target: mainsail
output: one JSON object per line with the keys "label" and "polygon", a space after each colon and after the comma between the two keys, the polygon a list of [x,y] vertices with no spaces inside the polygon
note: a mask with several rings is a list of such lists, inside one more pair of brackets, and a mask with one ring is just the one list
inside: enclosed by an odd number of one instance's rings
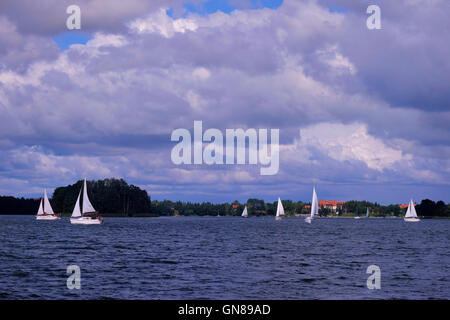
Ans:
{"label": "mainsail", "polygon": [[313,190],[313,194],[311,208],[311,216],[309,217],[313,218],[314,216],[314,215],[318,214],[318,206],[317,195],[314,186]]}
{"label": "mainsail", "polygon": [[241,216],[244,217],[248,217],[247,207],[245,205],[245,207]]}
{"label": "mainsail", "polygon": [[417,218],[417,215],[414,204],[411,198],[405,217],[406,218]]}
{"label": "mainsail", "polygon": [[278,199],[278,203],[276,215],[278,217],[283,216],[285,215],[283,206],[281,201],[279,197]]}
{"label": "mainsail", "polygon": [[87,192],[87,183],[85,178],[84,182],[83,193],[83,208],[82,210],[83,214],[96,212],[91,203],[89,200]]}
{"label": "mainsail", "polygon": [[370,217],[369,216],[369,212],[370,214],[369,209],[370,208],[367,208],[366,213],[366,218]]}
{"label": "mainsail", "polygon": [[45,188],[44,191],[43,208],[44,214],[54,215],[54,212],[49,201]]}
{"label": "mainsail", "polygon": [[80,217],[81,215],[80,207],[80,203],[81,189],[80,192],[77,198],[77,200],[71,217],[76,218],[76,217]]}

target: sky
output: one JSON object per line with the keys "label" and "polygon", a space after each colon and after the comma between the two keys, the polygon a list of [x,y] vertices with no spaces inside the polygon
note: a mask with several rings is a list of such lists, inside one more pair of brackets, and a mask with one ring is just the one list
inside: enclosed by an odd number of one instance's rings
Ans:
{"label": "sky", "polygon": [[[51,192],[55,187],[71,184],[83,178],[91,180],[117,177],[147,190],[152,199],[218,202],[258,198],[273,202],[276,198],[310,201],[314,184],[320,200],[368,200],[386,204],[425,199],[450,201],[450,41],[450,2],[445,0],[352,1],[348,0],[287,0],[281,1],[255,0],[185,1],[179,0],[131,1],[109,0],[107,9],[101,0],[77,0],[81,11],[81,30],[68,30],[66,9],[73,1],[42,0],[38,2],[5,0],[0,3],[0,194],[37,198],[45,187]],[[277,175],[260,175],[260,165],[176,165],[171,161],[172,133],[177,127],[192,130],[195,120],[201,120],[205,129],[280,129],[280,166]],[[366,26],[367,8],[372,3],[381,8],[381,30],[369,30]]]}

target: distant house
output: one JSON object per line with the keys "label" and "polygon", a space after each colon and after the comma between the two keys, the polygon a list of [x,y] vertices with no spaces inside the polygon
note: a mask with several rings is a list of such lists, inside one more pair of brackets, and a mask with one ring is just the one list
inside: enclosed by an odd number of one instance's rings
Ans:
{"label": "distant house", "polygon": [[232,209],[235,210],[239,208],[239,204],[232,204]]}
{"label": "distant house", "polygon": [[339,209],[339,211],[343,209],[343,205],[347,202],[343,201],[337,201],[333,200],[329,201],[324,200],[320,200],[318,203],[319,207],[323,209],[328,209],[332,212],[337,212]]}

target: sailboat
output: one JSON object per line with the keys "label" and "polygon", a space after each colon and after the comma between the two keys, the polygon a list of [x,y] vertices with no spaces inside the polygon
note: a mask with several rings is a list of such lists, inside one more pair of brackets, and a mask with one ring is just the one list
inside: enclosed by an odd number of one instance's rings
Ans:
{"label": "sailboat", "polygon": [[41,197],[40,205],[36,216],[36,220],[55,220],[60,219],[60,217],[54,213],[50,203],[45,188],[44,191],[44,195],[42,199]]}
{"label": "sailboat", "polygon": [[247,207],[246,205],[241,216],[245,218],[249,217],[248,216]]}
{"label": "sailboat", "polygon": [[[84,184],[82,188],[79,193],[72,215],[70,219],[71,224],[85,224],[83,225],[101,224],[104,220],[99,216],[97,212],[92,205],[88,197],[87,190],[87,183],[85,178],[84,180]],[[82,190],[83,192],[83,200],[82,211],[80,211],[80,199]]]}
{"label": "sailboat", "polygon": [[318,206],[317,195],[314,186],[313,190],[313,194],[311,206],[311,212],[310,216],[305,218],[305,222],[310,223],[311,223],[314,216],[314,215],[318,214]]}
{"label": "sailboat", "polygon": [[404,221],[409,222],[417,222],[421,220],[417,217],[417,215],[414,204],[412,199],[411,199],[406,213],[404,219]]}
{"label": "sailboat", "polygon": [[275,219],[277,220],[281,220],[281,218],[285,215],[283,206],[281,201],[279,197],[278,200],[278,202],[276,215]]}
{"label": "sailboat", "polygon": [[[367,206],[366,211],[365,219],[366,218],[370,217],[369,216],[369,209]],[[353,218],[355,219],[360,219],[363,217],[357,216],[355,217]]]}

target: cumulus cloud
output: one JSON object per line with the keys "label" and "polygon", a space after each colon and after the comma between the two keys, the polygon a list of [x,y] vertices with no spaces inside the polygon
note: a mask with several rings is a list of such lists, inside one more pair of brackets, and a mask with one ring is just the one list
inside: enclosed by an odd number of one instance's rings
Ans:
{"label": "cumulus cloud", "polygon": [[298,143],[301,149],[315,148],[333,159],[340,161],[350,161],[355,160],[360,161],[366,164],[368,168],[381,171],[387,168],[392,168],[398,162],[409,162],[413,157],[409,154],[404,155],[402,151],[387,146],[380,140],[368,134],[366,126],[361,124],[351,124],[347,125],[332,123],[320,123],[312,126],[300,129],[300,140]]}
{"label": "cumulus cloud", "polygon": [[337,49],[337,45],[334,46],[317,50],[316,53],[320,58],[325,63],[334,68],[339,72],[346,71],[353,75],[356,73],[356,69],[354,65],[350,62],[348,58],[344,57]]}
{"label": "cumulus cloud", "polygon": [[[166,14],[166,9],[181,3],[160,1],[150,5],[132,1],[129,10],[114,2],[112,12],[87,13],[86,27],[94,37],[84,45],[78,44],[60,52],[49,37],[55,29],[53,18],[33,33],[27,22],[20,22],[13,5],[1,15],[0,50],[0,112],[2,123],[0,130],[1,167],[0,178],[4,181],[15,180],[10,193],[17,193],[22,186],[32,193],[35,185],[69,183],[83,176],[90,178],[119,175],[164,197],[180,198],[182,193],[213,199],[233,200],[239,195],[270,197],[275,193],[297,199],[313,181],[331,185],[344,182],[358,187],[369,184],[380,186],[413,183],[425,183],[448,190],[450,144],[448,98],[448,45],[439,37],[425,37],[425,31],[415,29],[397,13],[402,4],[408,4],[407,9],[429,34],[446,34],[440,9],[446,8],[447,2],[428,3],[422,12],[414,11],[406,1],[382,4],[390,9],[380,33],[369,33],[364,23],[366,9],[349,1],[342,2],[347,11],[331,12],[332,1],[285,1],[278,9],[236,10],[229,14],[218,12],[206,16],[190,13],[172,18]],[[203,120],[204,128],[280,128],[280,174],[272,177],[260,177],[255,166],[209,166],[177,167],[170,162],[170,133],[177,128],[192,129],[194,120]],[[341,197],[352,197],[351,189]],[[81,5],[98,6],[98,1]],[[29,12],[30,20],[40,18]],[[112,27],[119,21],[121,28]],[[16,181],[31,181],[23,185]]]}
{"label": "cumulus cloud", "polygon": [[[76,5],[80,6],[82,17],[82,29],[87,32],[95,32],[102,31],[108,33],[126,30],[126,23],[149,12],[155,11],[162,7],[173,7],[179,10],[182,5],[183,1],[175,0],[155,0],[149,1],[133,0],[129,0],[125,2],[121,0],[108,0],[107,6],[103,0],[77,0]],[[17,25],[19,30],[23,33],[32,34],[53,35],[62,31],[65,27],[66,20],[69,15],[65,12],[67,7],[74,4],[73,0],[60,0],[56,1],[52,0],[33,1],[19,0],[5,0],[0,2],[0,10],[1,14],[6,16]]]}
{"label": "cumulus cloud", "polygon": [[150,15],[144,19],[140,18],[133,21],[128,25],[130,29],[134,32],[142,34],[151,33],[157,33],[167,38],[173,37],[176,32],[183,33],[187,31],[195,31],[198,27],[194,20],[186,19],[173,19],[166,14],[166,8],[162,8],[158,11]]}

